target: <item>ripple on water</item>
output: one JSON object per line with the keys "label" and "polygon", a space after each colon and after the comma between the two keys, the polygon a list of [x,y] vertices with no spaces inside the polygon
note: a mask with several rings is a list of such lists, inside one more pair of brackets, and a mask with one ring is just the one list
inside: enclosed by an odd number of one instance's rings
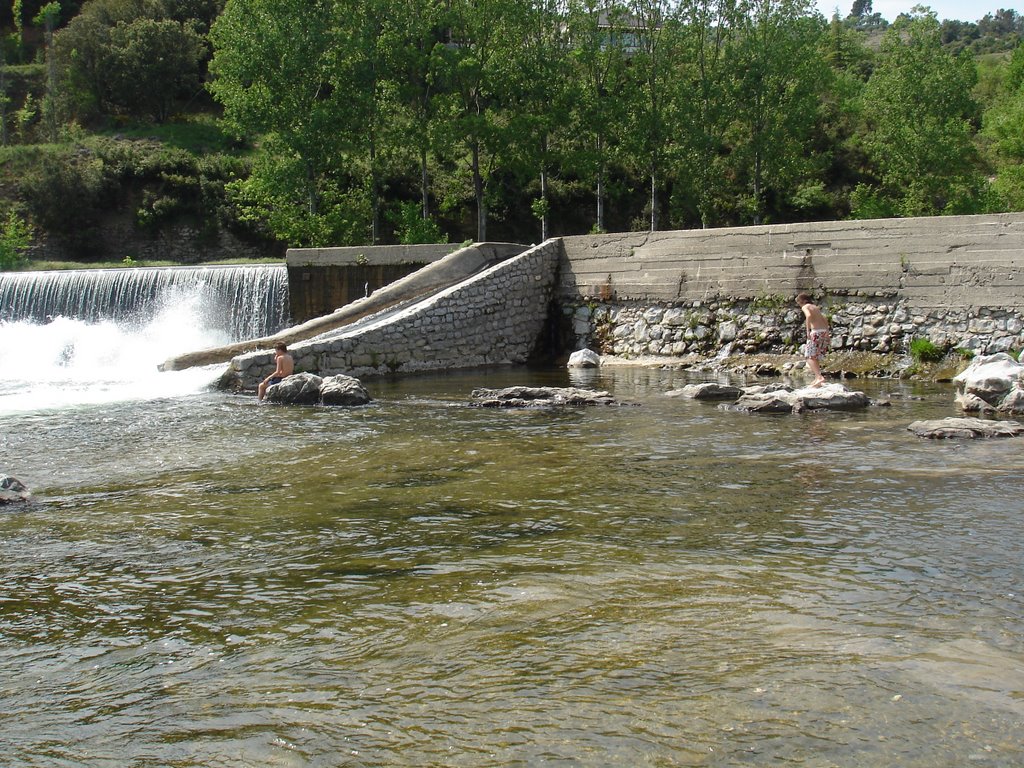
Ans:
{"label": "ripple on water", "polygon": [[0,722],[10,766],[91,765],[527,765],[551,763],[606,765],[788,765],[1017,765],[1023,754],[1016,738],[1024,713],[1021,583],[1024,459],[1012,441],[965,445],[917,440],[904,424],[946,409],[946,399],[898,402],[884,412],[759,419],[659,396],[681,384],[679,372],[598,373],[595,383],[641,406],[564,412],[490,412],[461,406],[472,386],[523,382],[517,371],[379,383],[373,408],[349,410],[262,408],[229,395],[85,410],[72,420],[40,416],[4,426],[4,452],[25,462],[39,500],[25,512],[0,516],[0,635]]}

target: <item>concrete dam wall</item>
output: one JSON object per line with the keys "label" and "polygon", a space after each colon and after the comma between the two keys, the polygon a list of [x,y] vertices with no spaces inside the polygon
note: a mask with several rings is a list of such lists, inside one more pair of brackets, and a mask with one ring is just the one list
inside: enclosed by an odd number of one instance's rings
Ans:
{"label": "concrete dam wall", "polygon": [[912,338],[925,337],[939,345],[986,353],[1024,349],[1024,213],[996,215],[808,223],[693,231],[619,234],[565,238],[557,295],[568,330],[568,345],[624,356],[708,354],[731,342],[736,352],[793,351],[802,337],[802,317],[792,301],[798,291],[814,294],[833,324],[833,349],[901,353]]}
{"label": "concrete dam wall", "polygon": [[[727,346],[733,352],[795,353],[803,339],[802,316],[792,300],[802,290],[813,294],[833,324],[833,351],[904,352],[912,338],[924,337],[945,348],[955,347],[982,353],[1024,349],[1024,213],[998,215],[815,223],[671,232],[611,234],[554,239],[492,266],[422,301],[294,345],[297,369],[323,374],[346,373],[355,376],[523,362],[536,351],[551,310],[561,331],[558,353],[585,347],[624,357],[709,355]],[[317,282],[334,266],[365,266],[397,259],[406,265],[443,258],[448,246],[405,254],[392,248],[329,249],[289,254],[289,281],[308,283],[309,295],[327,290]],[[271,351],[266,350],[234,357],[229,374],[249,389],[273,368]],[[503,245],[513,254],[526,247]]]}

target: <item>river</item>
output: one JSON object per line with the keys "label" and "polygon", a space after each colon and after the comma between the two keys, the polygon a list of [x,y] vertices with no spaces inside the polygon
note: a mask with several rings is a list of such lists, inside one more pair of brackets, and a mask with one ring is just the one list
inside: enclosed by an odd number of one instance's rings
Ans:
{"label": "river", "polygon": [[[212,371],[156,375],[150,364],[176,350],[156,327],[131,332],[64,320],[2,326],[0,425],[3,467],[32,487],[33,503],[0,511],[0,726],[4,766],[565,766],[1017,766],[1024,763],[1024,515],[1024,453],[1017,441],[930,442],[905,430],[913,419],[954,415],[950,386],[880,381],[851,382],[893,405],[860,412],[773,416],[737,414],[663,394],[699,377],[679,371],[617,368],[571,374],[563,370],[494,369],[365,381],[375,402],[366,408],[333,409],[256,405],[253,397],[208,391]],[[466,405],[473,387],[570,383],[607,389],[628,406],[561,410],[483,410]]]}

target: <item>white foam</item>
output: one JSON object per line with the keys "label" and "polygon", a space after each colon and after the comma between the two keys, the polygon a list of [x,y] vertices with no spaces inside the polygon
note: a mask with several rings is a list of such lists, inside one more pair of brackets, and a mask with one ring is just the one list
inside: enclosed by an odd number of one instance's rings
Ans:
{"label": "white foam", "polygon": [[223,344],[230,340],[224,331],[203,326],[197,297],[184,294],[168,297],[154,319],[138,327],[105,321],[93,323],[60,317],[44,324],[25,322],[0,323],[0,414],[59,409],[83,405],[184,396],[202,391],[210,386],[223,366],[165,373],[158,371],[158,363],[175,354]]}

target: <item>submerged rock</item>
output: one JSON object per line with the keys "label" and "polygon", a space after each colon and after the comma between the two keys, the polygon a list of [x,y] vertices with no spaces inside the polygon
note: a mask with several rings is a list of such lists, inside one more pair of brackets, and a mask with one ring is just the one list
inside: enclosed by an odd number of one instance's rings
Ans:
{"label": "submerged rock", "polygon": [[472,405],[478,407],[513,407],[511,408],[599,405],[612,405],[617,403],[608,391],[589,390],[573,387],[562,388],[554,387],[538,387],[515,386],[501,389],[476,389],[471,392]]}
{"label": "submerged rock", "polygon": [[0,506],[15,503],[26,502],[31,498],[31,494],[27,487],[19,480],[14,477],[6,475],[0,475]]}
{"label": "submerged rock", "polygon": [[944,419],[915,421],[907,427],[917,436],[931,439],[1013,437],[1024,435],[1024,426],[1016,421],[1004,421],[983,419],[971,417],[953,417]]}

